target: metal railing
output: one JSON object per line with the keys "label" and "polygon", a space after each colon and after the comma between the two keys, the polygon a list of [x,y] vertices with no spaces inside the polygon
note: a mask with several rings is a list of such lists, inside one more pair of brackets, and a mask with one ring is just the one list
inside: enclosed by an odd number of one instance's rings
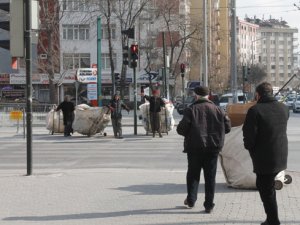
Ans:
{"label": "metal railing", "polygon": [[[24,103],[0,103],[0,127],[12,126],[16,126],[23,125],[23,119],[25,122],[26,114],[26,104]],[[32,107],[32,113],[33,119],[32,117],[33,125],[36,126],[45,126],[46,122],[47,115],[48,113],[54,106],[53,104],[33,104]],[[22,114],[21,119],[14,118],[13,116],[16,112],[20,112]]]}

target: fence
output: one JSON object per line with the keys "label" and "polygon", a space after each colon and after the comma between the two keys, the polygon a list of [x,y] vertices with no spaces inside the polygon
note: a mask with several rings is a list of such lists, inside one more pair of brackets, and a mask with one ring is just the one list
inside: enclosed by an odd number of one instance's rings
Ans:
{"label": "fence", "polygon": [[[0,127],[21,126],[23,126],[23,122],[26,121],[26,104],[24,103],[0,103]],[[33,126],[45,126],[47,114],[53,108],[53,104],[33,104],[32,107],[32,120]]]}

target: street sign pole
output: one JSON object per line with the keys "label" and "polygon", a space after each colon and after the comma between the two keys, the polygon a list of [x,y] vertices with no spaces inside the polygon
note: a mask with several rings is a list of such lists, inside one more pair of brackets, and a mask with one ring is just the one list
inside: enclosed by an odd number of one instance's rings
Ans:
{"label": "street sign pole", "polygon": [[134,85],[134,135],[137,135],[137,87],[136,72],[136,67],[133,67],[133,71]]}
{"label": "street sign pole", "polygon": [[25,26],[25,38],[26,58],[25,56],[26,64],[26,96],[27,100],[26,101],[26,111],[27,133],[27,176],[33,175],[32,174],[32,75],[31,54],[32,49],[31,42],[31,0],[26,0],[25,3],[25,13],[26,11],[25,21],[26,25]]}
{"label": "street sign pole", "polygon": [[97,20],[97,94],[98,106],[102,106],[102,80],[101,72],[102,74],[101,56],[101,51],[102,53],[101,46],[101,35],[102,37],[101,30],[101,17],[98,17]]}

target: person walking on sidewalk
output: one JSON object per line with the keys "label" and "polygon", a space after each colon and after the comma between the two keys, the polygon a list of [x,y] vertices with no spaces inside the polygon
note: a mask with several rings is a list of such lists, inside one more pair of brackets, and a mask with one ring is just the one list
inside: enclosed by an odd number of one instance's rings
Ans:
{"label": "person walking on sidewalk", "polygon": [[152,92],[153,96],[148,96],[143,93],[140,95],[143,96],[150,104],[150,110],[149,108],[150,114],[150,122],[153,135],[153,139],[155,136],[155,132],[158,132],[160,138],[162,138],[161,129],[161,125],[160,116],[161,108],[165,106],[165,103],[159,95],[161,95],[160,94],[159,90],[153,90]]}
{"label": "person walking on sidewalk", "polygon": [[267,217],[265,222],[261,223],[261,225],[279,225],[280,223],[278,213],[278,208],[276,199],[275,182],[275,176],[281,171],[285,170],[287,167],[288,145],[287,132],[287,123],[289,116],[289,109],[283,104],[278,102],[273,96],[273,89],[270,83],[264,82],[257,86],[256,91],[256,96],[257,104],[253,106],[249,109],[243,126],[244,146],[249,152],[252,159],[254,169],[254,173],[256,173],[256,185],[260,195],[265,211]]}
{"label": "person walking on sidewalk", "polygon": [[72,125],[74,118],[74,113],[75,107],[73,103],[71,101],[70,103],[70,98],[67,94],[64,98],[64,101],[57,107],[56,111],[58,111],[62,110],[63,114],[64,132],[64,136],[66,137],[71,136],[72,131],[73,133]]}
{"label": "person walking on sidewalk", "polygon": [[121,124],[122,116],[122,108],[126,110],[127,110],[128,114],[130,110],[128,106],[124,104],[119,95],[117,94],[115,94],[110,102],[111,103],[107,106],[110,108],[111,112],[111,117],[114,135],[115,138],[123,138],[122,135],[122,122]]}
{"label": "person walking on sidewalk", "polygon": [[204,207],[206,213],[210,213],[214,207],[215,182],[216,176],[218,155],[224,146],[225,133],[229,133],[231,129],[231,123],[229,118],[228,118],[223,110],[208,99],[209,89],[206,87],[197,87],[194,91],[196,95],[196,101],[189,107],[184,110],[183,118],[179,123],[177,127],[177,133],[185,137],[184,144],[184,150],[187,154],[188,163],[188,167],[186,179],[187,185],[187,197],[183,203],[190,208],[194,207],[197,198],[201,169],[203,169],[205,182],[205,196]]}

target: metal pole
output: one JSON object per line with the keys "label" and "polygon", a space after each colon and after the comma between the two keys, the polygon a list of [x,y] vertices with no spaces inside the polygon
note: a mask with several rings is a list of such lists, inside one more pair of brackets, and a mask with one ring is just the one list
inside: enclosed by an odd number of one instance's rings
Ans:
{"label": "metal pole", "polygon": [[136,67],[133,67],[133,71],[134,85],[134,135],[137,135],[137,88],[136,73]]}
{"label": "metal pole", "polygon": [[231,21],[231,62],[231,76],[232,74],[231,83],[231,88],[233,95],[233,103],[237,103],[237,49],[236,40],[237,42],[236,33],[236,10],[236,0],[232,0],[232,4],[231,8],[232,12]]}
{"label": "metal pole", "polygon": [[184,86],[185,88],[184,81],[184,74],[181,74],[182,80],[182,102],[184,109],[185,107],[185,89]]}
{"label": "metal pole", "polygon": [[252,47],[251,51],[252,49],[251,58],[251,64],[253,67],[254,59],[254,42],[257,40],[253,40],[252,42],[251,49]]}
{"label": "metal pole", "polygon": [[27,176],[32,175],[32,78],[31,80],[32,75],[31,54],[32,49],[31,42],[31,0],[25,0],[25,24],[26,22],[25,29],[25,42],[26,54],[25,58],[26,62],[26,95],[27,99],[26,102],[26,111],[27,131]]}
{"label": "metal pole", "polygon": [[203,66],[203,76],[204,86],[208,87],[208,43],[207,22],[207,0],[203,0],[203,21],[204,21],[203,25],[204,45],[204,49]]}
{"label": "metal pole", "polygon": [[167,85],[166,71],[167,67],[166,58],[166,49],[165,36],[165,32],[162,32],[163,50],[163,66],[164,64],[163,73],[163,91],[164,89],[163,93],[164,97],[168,98],[167,97],[167,87],[168,83]]}
{"label": "metal pole", "polygon": [[98,17],[97,20],[97,86],[98,106],[102,106],[102,76],[101,71],[102,73],[101,56],[102,51],[101,48],[101,35],[102,37],[101,31],[102,27],[101,22],[101,17]]}

